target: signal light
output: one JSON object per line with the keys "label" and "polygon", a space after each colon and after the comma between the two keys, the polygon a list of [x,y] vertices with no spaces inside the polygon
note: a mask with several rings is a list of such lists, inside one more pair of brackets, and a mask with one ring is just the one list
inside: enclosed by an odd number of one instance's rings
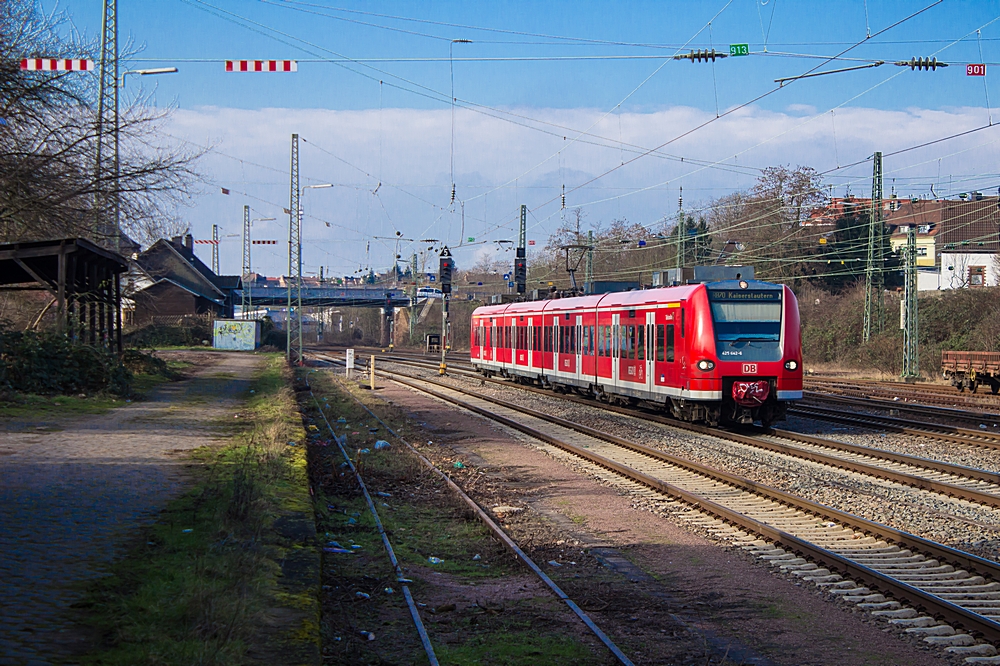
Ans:
{"label": "signal light", "polygon": [[894,63],[897,66],[909,66],[911,70],[927,70],[934,71],[938,68],[949,67],[948,63],[937,61],[936,57],[928,58],[918,58],[914,57],[907,61],[898,61]]}
{"label": "signal light", "polygon": [[454,261],[451,257],[450,252],[445,248],[442,252],[439,267],[439,287],[444,295],[452,293],[452,280],[454,268]]}
{"label": "signal light", "polygon": [[678,54],[673,56],[674,60],[688,59],[694,62],[710,61],[714,62],[718,58],[725,58],[729,56],[729,53],[719,52],[714,49],[694,50],[687,54]]}
{"label": "signal light", "polygon": [[527,273],[525,253],[525,248],[517,248],[514,266],[514,281],[517,293],[522,294],[526,292],[526,281]]}

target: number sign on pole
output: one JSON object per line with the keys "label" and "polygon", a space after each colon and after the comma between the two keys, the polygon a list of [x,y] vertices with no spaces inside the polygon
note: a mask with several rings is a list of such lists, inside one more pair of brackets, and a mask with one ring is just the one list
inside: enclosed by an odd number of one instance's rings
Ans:
{"label": "number sign on pole", "polygon": [[967,64],[966,72],[967,76],[985,76],[986,70],[986,65],[981,63],[979,64]]}
{"label": "number sign on pole", "polygon": [[749,45],[744,43],[745,44],[729,44],[729,50],[730,56],[745,56],[749,55]]}

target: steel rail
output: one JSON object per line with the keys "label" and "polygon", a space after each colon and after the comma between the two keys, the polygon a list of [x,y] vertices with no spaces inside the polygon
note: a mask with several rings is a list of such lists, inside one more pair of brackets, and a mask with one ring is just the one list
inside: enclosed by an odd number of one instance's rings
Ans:
{"label": "steel rail", "polygon": [[[785,445],[755,436],[678,421],[656,414],[642,413],[644,419],[679,429],[717,437],[796,458],[887,480],[916,488],[994,507],[1000,507],[1000,490],[990,492],[873,465],[836,456]],[[781,438],[831,449],[926,469],[933,471],[1000,485],[1000,474],[988,471],[902,454],[781,430],[773,430],[773,434]],[[562,399],[633,417],[637,416],[635,411],[563,394]],[[481,380],[551,396],[552,392],[499,380],[480,378]],[[419,362],[393,360],[394,363],[420,366]]]}
{"label": "steel rail", "polygon": [[353,473],[362,491],[396,575],[397,584],[399,583],[422,645],[431,666],[439,666],[438,660],[411,593],[380,518],[366,486],[359,472],[344,447],[346,440],[346,434],[341,437],[337,436],[312,390],[306,377],[306,384],[319,412],[345,460]]}
{"label": "steel rail", "polygon": [[[569,443],[514,420],[440,392],[408,381],[412,379],[462,394],[474,395],[467,391],[426,378],[413,378],[382,370],[381,375],[408,387],[455,405],[550,444],[705,511],[741,528],[760,535],[776,544],[881,591],[886,594],[995,643],[1000,643],[1000,623],[779,529],[756,520],[694,493],[650,476],[623,464]],[[936,560],[950,563],[1000,582],[1000,564],[873,521],[868,520],[717,469],[673,456],[640,444],[528,408],[475,394],[474,397],[620,446],[658,460],[726,484],[893,543]]]}
{"label": "steel rail", "polygon": [[571,609],[609,650],[623,666],[634,666],[634,664],[577,604],[524,552],[482,508],[449,477],[379,417],[361,401],[349,391],[345,392],[373,417],[396,439],[406,446],[432,472],[441,478],[448,486],[510,551],[548,586],[553,593]]}
{"label": "steel rail", "polygon": [[817,401],[835,403],[911,413],[923,416],[930,415],[937,415],[948,418],[957,418],[966,420],[989,421],[997,422],[1000,418],[1000,413],[983,412],[960,408],[911,403],[903,403],[878,397],[864,395],[860,397],[847,395],[833,394],[811,391],[804,391],[804,399],[811,401]]}
{"label": "steel rail", "polygon": [[898,433],[920,436],[950,442],[954,442],[991,449],[1000,449],[1000,440],[990,433],[940,424],[898,419],[892,417],[863,414],[846,414],[818,407],[801,405],[790,409],[789,413],[799,416],[844,424],[885,430]]}

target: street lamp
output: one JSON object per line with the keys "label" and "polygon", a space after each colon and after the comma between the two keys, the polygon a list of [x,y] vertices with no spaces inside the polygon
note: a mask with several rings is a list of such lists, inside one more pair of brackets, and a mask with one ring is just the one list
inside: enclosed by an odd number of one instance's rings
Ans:
{"label": "street lamp", "polygon": [[[119,109],[118,90],[114,89],[114,120],[112,133],[113,147],[113,155],[112,174],[114,189],[114,246],[116,251],[120,251],[121,233],[120,175],[119,131]],[[170,73],[178,71],[176,67],[164,68],[133,70],[124,72],[116,83],[118,88],[124,88],[125,79],[128,74],[143,75]],[[101,137],[99,133],[97,140],[98,171],[102,170],[101,161]]]}
{"label": "street lamp", "polygon": [[130,70],[122,73],[119,83],[119,87],[124,87],[126,76],[130,74],[141,76],[175,73],[179,70],[175,67],[166,67],[164,68],[157,68]]}

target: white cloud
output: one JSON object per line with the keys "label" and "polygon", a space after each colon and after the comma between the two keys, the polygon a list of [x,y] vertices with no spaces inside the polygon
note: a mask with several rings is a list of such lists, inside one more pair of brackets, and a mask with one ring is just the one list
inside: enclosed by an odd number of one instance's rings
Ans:
{"label": "white cloud", "polygon": [[[607,223],[618,216],[649,225],[676,209],[677,187],[683,184],[686,207],[752,184],[753,173],[733,173],[777,164],[808,165],[822,171],[868,158],[876,149],[888,153],[986,124],[985,108],[881,110],[854,107],[819,113],[804,105],[791,105],[785,113],[746,107],[716,121],[713,114],[689,107],[674,107],[649,113],[606,114],[594,109],[510,109],[535,121],[511,117],[536,129],[465,110],[456,112],[454,160],[458,199],[466,201],[464,227],[460,205],[451,206],[451,110],[394,109],[353,111],[282,109],[245,110],[215,107],[175,111],[168,132],[201,145],[215,145],[220,154],[207,155],[201,169],[233,194],[227,197],[209,187],[184,214],[198,237],[207,238],[214,222],[224,234],[240,234],[243,204],[250,203],[257,217],[278,217],[278,221],[256,225],[256,237],[281,240],[287,235],[288,177],[290,134],[297,131],[302,138],[300,160],[301,184],[333,182],[337,188],[307,191],[304,261],[308,272],[328,265],[335,274],[349,273],[359,267],[389,265],[396,243],[371,238],[375,236],[446,239],[453,245],[468,235],[483,241],[515,237],[519,203],[529,206],[529,237],[541,242],[559,225],[561,185],[567,186],[567,207],[586,205],[588,223]],[[991,129],[885,159],[886,191],[894,181],[899,194],[927,192],[932,182],[939,193],[947,192],[950,175],[956,192],[988,185],[956,179],[995,171],[999,133]],[[271,274],[283,272],[288,262],[286,245],[254,246],[255,268]],[[852,178],[855,193],[870,189],[870,163],[846,171],[833,171],[828,180],[841,189]],[[222,245],[223,271],[239,272],[239,238],[232,238]],[[639,153],[617,142],[650,148],[666,143],[660,155],[648,155],[622,167]],[[456,251],[457,262],[472,264],[481,246]],[[404,257],[427,246],[403,243],[400,252]],[[724,168],[706,168],[705,162],[722,161]],[[579,137],[570,127],[596,135]],[[579,189],[573,189],[602,174],[608,174]]]}

